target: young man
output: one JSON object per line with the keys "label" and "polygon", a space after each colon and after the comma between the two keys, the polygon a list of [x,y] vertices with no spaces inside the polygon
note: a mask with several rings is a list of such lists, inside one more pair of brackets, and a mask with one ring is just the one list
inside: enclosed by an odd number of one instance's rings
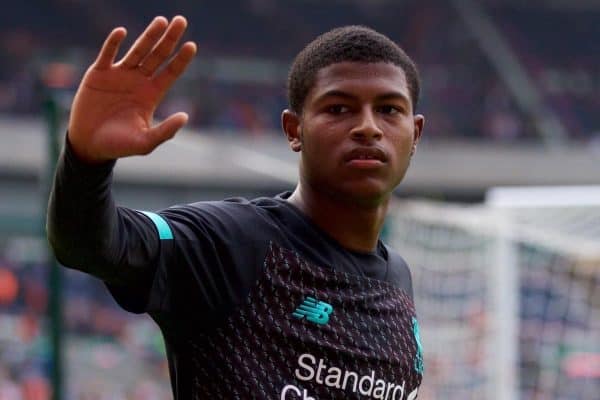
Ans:
{"label": "young man", "polygon": [[108,37],[94,64],[88,69],[74,99],[65,149],[60,159],[50,200],[47,226],[49,239],[60,262],[102,278],[119,304],[131,312],[146,312],[160,325],[166,344],[175,399],[315,399],[334,398],[415,399],[422,376],[422,354],[413,302],[410,273],[404,261],[378,239],[392,193],[405,174],[423,128],[424,116],[414,114],[420,88],[416,68],[408,56],[385,36],[363,27],[345,27],[326,33],[308,45],[295,59],[289,78],[290,109],[282,113],[282,125],[292,150],[301,153],[300,179],[293,193],[253,200],[235,199],[173,207],[154,214],[115,206],[111,193],[111,174],[117,158],[150,152],[184,125],[188,117],[181,112],[152,127],[152,114],[163,95],[187,66],[196,52],[195,43],[187,43],[168,61],[187,25],[183,16],[170,21],[156,17],[119,62],[114,61],[126,29],[117,27]]}

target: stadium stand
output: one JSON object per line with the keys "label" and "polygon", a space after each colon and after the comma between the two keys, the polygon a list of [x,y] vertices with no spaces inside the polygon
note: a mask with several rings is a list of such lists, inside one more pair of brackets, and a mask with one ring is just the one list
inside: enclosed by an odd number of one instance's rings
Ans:
{"label": "stadium stand", "polygon": [[566,5],[561,8],[508,5],[499,3],[488,10],[508,38],[549,104],[568,128],[573,139],[588,140],[599,134],[600,126],[597,111],[600,107],[600,76],[598,72],[600,45],[598,39],[600,35],[600,8],[593,9],[567,8]]}
{"label": "stadium stand", "polygon": [[[315,4],[310,1],[295,1],[278,8],[273,1],[236,0],[197,7],[185,2],[120,2],[58,2],[52,6],[47,2],[38,1],[16,6],[12,15],[4,15],[0,32],[0,53],[7,62],[0,66],[0,112],[32,114],[39,110],[39,82],[34,78],[49,60],[74,63],[79,73],[93,56],[94,43],[100,43],[106,32],[117,23],[128,26],[133,36],[153,15],[183,13],[191,20],[190,37],[199,42],[201,52],[192,70],[159,111],[159,117],[175,107],[189,111],[195,127],[248,131],[256,135],[279,130],[279,112],[285,105],[285,72],[292,56],[311,38],[321,32],[343,24],[364,24],[372,26],[398,41],[419,63],[424,82],[421,109],[427,111],[429,125],[426,141],[452,138],[485,139],[502,142],[536,139],[536,133],[527,117],[519,109],[450,3],[434,1],[377,2],[362,6],[359,2],[337,1]],[[489,6],[497,20],[513,19],[510,13],[524,13],[518,9]],[[34,8],[50,17],[32,24],[30,16]],[[577,122],[583,126],[579,131],[589,131],[588,126],[594,123],[592,115]],[[279,72],[265,76],[259,71],[270,63]],[[590,52],[590,60],[598,56]],[[253,65],[259,72],[252,74]]]}

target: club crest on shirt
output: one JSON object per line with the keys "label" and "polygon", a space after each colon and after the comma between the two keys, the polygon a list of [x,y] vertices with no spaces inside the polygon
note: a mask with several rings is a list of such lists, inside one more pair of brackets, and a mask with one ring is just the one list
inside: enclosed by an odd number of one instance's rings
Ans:
{"label": "club crest on shirt", "polygon": [[417,353],[415,359],[414,365],[415,369],[419,374],[423,375],[424,370],[423,355],[423,350],[420,335],[420,330],[418,321],[414,316],[412,319],[413,331],[415,339],[417,346]]}

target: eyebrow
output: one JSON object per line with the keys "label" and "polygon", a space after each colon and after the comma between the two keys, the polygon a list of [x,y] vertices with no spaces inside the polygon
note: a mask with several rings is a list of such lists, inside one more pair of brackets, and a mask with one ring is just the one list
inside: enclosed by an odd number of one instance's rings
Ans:
{"label": "eyebrow", "polygon": [[[326,92],[319,96],[316,100],[316,102],[320,102],[329,97],[338,97],[345,98],[351,100],[355,100],[358,96],[339,90],[334,89]],[[396,100],[401,100],[405,102],[410,103],[408,96],[403,93],[396,91],[391,91],[377,96],[375,101]]]}

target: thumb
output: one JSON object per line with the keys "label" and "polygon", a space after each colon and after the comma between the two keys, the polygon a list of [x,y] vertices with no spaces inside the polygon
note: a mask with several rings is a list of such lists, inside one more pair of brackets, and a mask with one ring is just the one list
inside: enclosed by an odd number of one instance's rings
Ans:
{"label": "thumb", "polygon": [[164,142],[172,138],[177,132],[180,129],[188,122],[189,117],[187,113],[183,112],[179,112],[170,116],[163,121],[149,129],[147,132],[148,144],[148,153]]}

